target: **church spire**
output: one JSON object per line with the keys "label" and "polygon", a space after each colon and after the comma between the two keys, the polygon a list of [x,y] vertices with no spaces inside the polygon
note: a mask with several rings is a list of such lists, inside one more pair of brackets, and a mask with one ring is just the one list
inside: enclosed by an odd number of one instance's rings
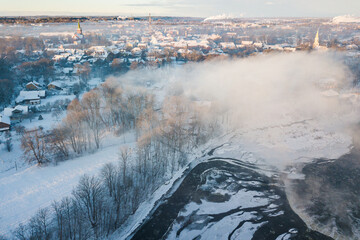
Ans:
{"label": "church spire", "polygon": [[78,34],[82,34],[82,30],[80,25],[80,21],[78,18],[78,27],[77,32]]}
{"label": "church spire", "polygon": [[315,49],[319,47],[320,46],[319,43],[319,31],[318,29],[313,45],[313,49]]}

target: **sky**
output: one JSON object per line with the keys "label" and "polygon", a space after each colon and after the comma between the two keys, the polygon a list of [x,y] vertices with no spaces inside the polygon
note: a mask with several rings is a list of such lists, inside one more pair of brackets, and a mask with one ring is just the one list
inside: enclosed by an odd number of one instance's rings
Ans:
{"label": "sky", "polygon": [[0,0],[0,15],[12,16],[21,15],[108,15],[131,16],[144,16],[150,13],[154,16],[180,16],[207,17],[222,14],[228,14],[237,17],[331,17],[348,14],[356,16],[360,16],[360,0]]}

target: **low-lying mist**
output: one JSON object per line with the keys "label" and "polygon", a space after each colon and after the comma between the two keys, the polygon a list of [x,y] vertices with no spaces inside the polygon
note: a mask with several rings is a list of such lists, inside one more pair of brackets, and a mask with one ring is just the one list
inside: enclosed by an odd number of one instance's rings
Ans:
{"label": "low-lying mist", "polygon": [[237,127],[247,126],[256,127],[271,124],[277,124],[290,120],[294,121],[317,118],[323,118],[328,119],[340,113],[349,113],[352,106],[346,101],[339,101],[335,96],[330,96],[333,92],[328,89],[332,89],[338,92],[352,91],[353,81],[350,70],[344,65],[341,56],[331,53],[295,53],[293,54],[279,54],[259,56],[240,60],[207,62],[198,64],[190,64],[180,67],[172,67],[153,70],[145,69],[138,71],[133,71],[121,78],[121,81],[133,85],[145,84],[146,82],[165,87],[170,95],[178,95],[183,94],[194,100],[209,101],[222,112],[227,112],[233,117],[232,124]]}
{"label": "low-lying mist", "polygon": [[[344,59],[339,53],[325,52],[277,54],[264,55],[237,60],[216,61],[172,67],[165,67],[154,70],[146,69],[130,72],[121,78],[121,83],[125,85],[151,86],[160,101],[166,100],[166,95],[184,96],[191,100],[210,107],[210,115],[206,115],[209,121],[218,121],[225,131],[238,138],[232,138],[229,149],[234,153],[233,157],[238,158],[242,150],[253,153],[256,157],[270,166],[289,173],[285,177],[286,192],[292,206],[309,225],[316,219],[326,219],[315,229],[333,236],[352,236],[358,232],[353,215],[349,209],[353,207],[353,199],[357,199],[356,193],[348,190],[353,182],[343,191],[326,183],[332,182],[324,179],[350,179],[336,173],[317,176],[315,170],[315,175],[318,179],[313,180],[311,175],[304,177],[304,168],[313,166],[302,164],[317,158],[343,160],[341,156],[349,152],[360,141],[352,140],[352,136],[356,135],[356,126],[360,122],[358,89],[354,85],[354,80],[351,72],[344,63]],[[309,185],[298,194],[291,185],[292,181],[302,181]],[[343,208],[339,207],[339,200],[342,204]],[[357,158],[350,159],[357,163]],[[322,186],[318,190],[315,186]],[[316,202],[312,199],[321,199]]]}
{"label": "low-lying mist", "polygon": [[[241,139],[251,143],[247,148],[256,146],[256,151],[261,151],[260,157],[267,160],[270,164],[283,169],[292,164],[294,159],[329,158],[336,158],[348,152],[352,143],[350,132],[355,124],[359,123],[357,96],[351,72],[344,63],[344,58],[340,53],[328,52],[316,52],[310,53],[299,52],[291,53],[260,55],[243,59],[222,60],[162,67],[157,69],[143,69],[132,71],[118,78],[112,78],[107,81],[115,80],[122,85],[150,86],[157,95],[157,99],[161,102],[169,95],[183,96],[204,106],[210,106],[211,115],[207,114],[205,118],[210,121],[218,120],[227,132],[241,132]],[[294,123],[301,123],[294,127]],[[254,151],[254,148],[245,150]]]}

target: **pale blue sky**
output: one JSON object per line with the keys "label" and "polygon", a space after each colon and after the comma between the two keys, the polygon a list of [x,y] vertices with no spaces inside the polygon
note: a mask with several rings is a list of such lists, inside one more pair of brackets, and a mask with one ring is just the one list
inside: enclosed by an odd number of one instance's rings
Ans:
{"label": "pale blue sky", "polygon": [[125,15],[129,16],[146,15],[150,12],[154,15],[173,16],[193,16],[204,17],[221,14],[230,14],[235,16],[254,17],[270,17],[274,16],[285,17],[305,17],[309,16],[318,17],[330,17],[340,15],[348,14],[360,16],[360,0],[146,0],[45,0],[0,0],[0,15],[95,15],[99,14],[108,15]]}

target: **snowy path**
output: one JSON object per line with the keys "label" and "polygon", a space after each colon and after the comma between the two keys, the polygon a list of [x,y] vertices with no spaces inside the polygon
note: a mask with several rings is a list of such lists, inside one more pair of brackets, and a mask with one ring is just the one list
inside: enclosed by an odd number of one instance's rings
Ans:
{"label": "snowy path", "polygon": [[[51,205],[54,200],[60,200],[62,197],[70,195],[72,190],[77,184],[80,177],[84,174],[92,175],[97,174],[99,170],[104,164],[117,161],[118,157],[118,150],[120,145],[124,143],[124,137],[119,137],[111,141],[108,146],[91,155],[87,155],[61,163],[57,166],[38,167],[34,166],[24,169],[9,176],[6,175],[0,176],[0,208],[0,234],[7,235],[18,226],[19,223],[24,223],[37,212],[39,208],[47,207]],[[126,141],[133,143],[133,139]]]}

